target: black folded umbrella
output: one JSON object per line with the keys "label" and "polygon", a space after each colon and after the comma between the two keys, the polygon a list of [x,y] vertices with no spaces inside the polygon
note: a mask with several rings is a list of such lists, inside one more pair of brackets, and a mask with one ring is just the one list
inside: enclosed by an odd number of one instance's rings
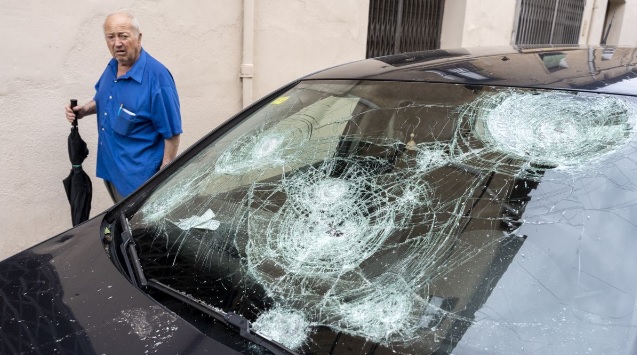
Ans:
{"label": "black folded umbrella", "polygon": [[[63,180],[63,183],[71,209],[72,224],[75,226],[87,220],[89,216],[90,212],[92,196],[92,184],[89,177],[82,168],[82,164],[89,152],[86,142],[81,137],[77,125],[77,120],[74,120],[68,140],[68,152],[72,167],[71,171],[68,177]],[[71,107],[77,106],[77,100],[71,100]]]}

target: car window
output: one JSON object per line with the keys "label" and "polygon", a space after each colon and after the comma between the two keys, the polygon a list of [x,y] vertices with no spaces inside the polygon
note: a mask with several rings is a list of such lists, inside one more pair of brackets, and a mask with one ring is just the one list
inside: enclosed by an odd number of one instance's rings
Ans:
{"label": "car window", "polygon": [[632,98],[576,92],[416,82],[364,81],[304,81],[264,105],[190,159],[152,193],[132,217],[131,223],[144,270],[149,275],[210,305],[249,318],[255,331],[301,353],[411,353],[632,352],[636,339],[635,326],[637,227],[637,168],[635,146],[635,108]]}

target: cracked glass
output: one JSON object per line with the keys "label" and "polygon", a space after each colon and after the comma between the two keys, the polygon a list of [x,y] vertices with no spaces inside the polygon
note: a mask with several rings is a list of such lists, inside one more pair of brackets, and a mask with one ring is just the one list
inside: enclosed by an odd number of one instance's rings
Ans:
{"label": "cracked glass", "polygon": [[637,237],[637,173],[635,127],[637,117],[633,98],[594,93],[450,84],[377,81],[309,81],[300,83],[245,118],[190,159],[156,189],[130,219],[143,269],[148,275],[211,306],[247,317],[253,330],[300,353],[392,354],[397,353],[632,353],[637,341],[636,267]]}

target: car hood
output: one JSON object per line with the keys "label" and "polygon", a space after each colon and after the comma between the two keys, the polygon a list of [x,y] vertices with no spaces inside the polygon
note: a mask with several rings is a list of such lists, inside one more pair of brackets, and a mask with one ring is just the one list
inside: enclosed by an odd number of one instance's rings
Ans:
{"label": "car hood", "polygon": [[203,334],[136,288],[116,269],[105,252],[99,237],[99,228],[104,216],[99,216],[78,227],[50,239],[32,248],[0,262],[0,304],[2,308],[2,317],[0,321],[0,353],[23,354],[81,353],[86,354],[140,354],[144,353],[169,354],[186,353],[190,354],[211,353],[231,354],[235,352]]}

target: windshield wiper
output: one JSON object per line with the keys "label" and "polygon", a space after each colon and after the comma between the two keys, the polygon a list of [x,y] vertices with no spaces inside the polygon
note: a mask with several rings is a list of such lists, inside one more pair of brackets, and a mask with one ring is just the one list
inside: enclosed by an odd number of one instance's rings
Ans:
{"label": "windshield wiper", "polygon": [[128,275],[132,282],[137,286],[143,289],[150,287],[174,298],[186,304],[211,317],[232,329],[237,330],[240,336],[251,342],[267,349],[276,355],[297,355],[299,354],[282,345],[259,334],[251,331],[249,320],[242,316],[233,312],[226,312],[214,308],[201,302],[193,297],[181,292],[166,285],[155,279],[147,279],[144,274],[135,246],[130,225],[128,220],[122,211],[120,215],[120,222],[122,231],[121,236],[120,252],[124,256],[124,260]]}
{"label": "windshield wiper", "polygon": [[298,354],[275,341],[267,338],[257,333],[251,331],[249,320],[242,316],[233,312],[226,312],[212,307],[206,304],[201,302],[193,297],[170,287],[154,279],[148,279],[147,286],[171,296],[180,301],[190,306],[224,324],[229,327],[239,331],[239,335],[251,342],[267,349],[277,355],[298,355]]}
{"label": "windshield wiper", "polygon": [[134,285],[142,288],[146,288],[148,283],[143,271],[139,258],[137,254],[134,241],[132,237],[132,231],[128,220],[123,211],[120,215],[120,222],[122,231],[121,236],[121,243],[119,246],[121,254],[124,256],[124,260],[128,275]]}

